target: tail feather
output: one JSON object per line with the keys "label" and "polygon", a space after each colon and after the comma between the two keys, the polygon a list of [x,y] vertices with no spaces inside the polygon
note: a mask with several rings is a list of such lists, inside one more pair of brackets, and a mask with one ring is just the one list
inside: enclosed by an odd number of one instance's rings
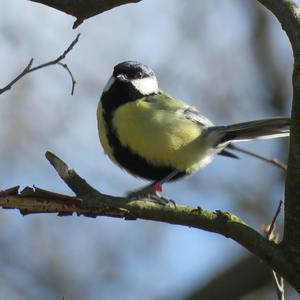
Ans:
{"label": "tail feather", "polygon": [[[237,159],[239,159],[239,155],[238,157],[235,153],[233,153],[230,151],[224,149],[218,153],[219,155],[232,158]],[[230,147],[228,146],[231,146],[233,150],[234,149],[235,150],[231,145],[231,144],[227,146],[226,149]]]}
{"label": "tail feather", "polygon": [[226,126],[218,126],[210,128],[209,134],[215,141],[216,146],[224,143],[242,141],[257,139],[264,139],[282,137],[289,136],[290,126],[290,118],[285,118],[279,117],[277,118],[273,118],[240,123],[235,124]]}

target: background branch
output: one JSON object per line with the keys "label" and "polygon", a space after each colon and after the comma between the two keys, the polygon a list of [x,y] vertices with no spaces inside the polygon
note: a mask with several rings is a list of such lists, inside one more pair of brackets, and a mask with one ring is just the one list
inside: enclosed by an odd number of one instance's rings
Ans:
{"label": "background branch", "polygon": [[[240,299],[244,298],[247,299],[244,294],[250,293],[257,288],[261,288],[271,283],[270,269],[256,257],[252,255],[250,256],[244,257],[218,274],[216,277],[209,281],[203,286],[197,289],[187,296],[184,300],[193,300],[206,299],[213,300],[236,299]],[[253,297],[248,297],[251,299],[256,299]]]}
{"label": "background branch", "polygon": [[67,73],[69,74],[72,81],[71,95],[73,95],[76,82],[72,73],[67,65],[60,62],[62,61],[73,48],[79,40],[80,35],[79,33],[76,37],[65,51],[59,56],[55,59],[45,63],[39,65],[34,67],[32,67],[33,62],[34,58],[31,58],[28,64],[20,74],[4,87],[0,89],[0,94],[1,94],[11,89],[12,86],[22,78],[26,75],[30,73],[49,66],[55,65],[59,65],[66,69]]}
{"label": "background branch", "polygon": [[89,18],[118,6],[131,3],[136,3],[142,0],[78,0],[67,0],[63,1],[59,0],[31,0],[29,1],[40,3],[51,7],[64,12],[73,16],[77,18],[73,25],[73,29],[77,28],[85,19]]}
{"label": "background branch", "polygon": [[231,144],[228,147],[235,150],[236,151],[246,154],[271,164],[285,171],[287,170],[287,165],[280,160],[276,158],[270,158],[254,152],[238,146]]}
{"label": "background branch", "polygon": [[[278,217],[281,211],[282,206],[283,202],[284,201],[280,200],[278,206],[274,215],[271,223],[266,230],[266,236],[268,240],[272,240],[277,243],[279,238],[279,234],[274,234],[275,224]],[[275,286],[276,292],[278,299],[279,300],[283,300],[285,299],[284,292],[285,292],[284,285],[284,281],[282,277],[273,270],[272,269],[272,274]]]}

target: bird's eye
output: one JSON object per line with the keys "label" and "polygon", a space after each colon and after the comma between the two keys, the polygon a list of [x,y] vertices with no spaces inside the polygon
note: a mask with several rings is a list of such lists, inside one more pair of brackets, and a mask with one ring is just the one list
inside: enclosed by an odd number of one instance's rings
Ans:
{"label": "bird's eye", "polygon": [[139,79],[143,78],[143,73],[140,71],[136,73],[136,78]]}

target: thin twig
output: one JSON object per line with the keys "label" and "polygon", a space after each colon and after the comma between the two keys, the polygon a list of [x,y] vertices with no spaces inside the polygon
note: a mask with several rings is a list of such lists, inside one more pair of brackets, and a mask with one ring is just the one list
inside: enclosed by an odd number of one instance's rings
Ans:
{"label": "thin twig", "polygon": [[[278,300],[283,300],[285,299],[284,294],[284,281],[282,277],[273,270],[272,269],[272,274],[274,281],[276,289],[276,293],[278,298]],[[275,225],[275,223],[280,213],[282,208],[283,202],[284,201],[280,200],[278,206],[271,223],[269,227],[268,226],[268,230],[266,233],[267,239],[269,239],[270,241]]]}
{"label": "thin twig", "polygon": [[80,36],[80,32],[66,50],[60,56],[53,60],[35,67],[30,69],[30,72],[35,71],[42,68],[52,65],[56,64],[65,58],[66,56],[73,48],[78,41]]}
{"label": "thin twig", "polygon": [[72,82],[71,93],[72,97],[73,96],[75,87],[76,82],[77,83],[74,77],[67,64],[61,63],[63,62],[58,62],[57,64],[61,66],[66,69],[66,70],[69,74]]}
{"label": "thin twig", "polygon": [[284,291],[284,279],[273,270],[272,269],[272,274],[275,284],[276,288],[276,292],[278,299],[279,300],[285,300]]}
{"label": "thin twig", "polygon": [[29,73],[31,69],[32,64],[34,59],[32,58],[31,58],[28,64],[20,74],[7,85],[3,88],[0,89],[0,94],[4,93],[5,92],[10,89],[11,89],[12,85],[13,85],[25,75]]}
{"label": "thin twig", "polygon": [[283,202],[284,201],[280,200],[278,206],[271,223],[267,233],[267,237],[269,240],[274,229],[275,223],[277,219],[279,214],[280,214],[282,208]]}
{"label": "thin twig", "polygon": [[272,164],[280,168],[285,171],[287,171],[287,165],[278,159],[276,158],[268,158],[262,155],[258,154],[254,152],[231,144],[232,145],[228,146],[229,148],[240,152],[257,158],[264,161]]}
{"label": "thin twig", "polygon": [[70,76],[72,81],[72,84],[71,95],[73,95],[76,82],[72,73],[66,64],[61,63],[61,59],[62,61],[66,56],[73,48],[78,41],[80,36],[80,34],[79,33],[76,37],[65,51],[59,56],[55,59],[46,63],[33,67],[32,66],[34,58],[31,58],[28,64],[22,72],[14,79],[8,84],[4,87],[0,89],[0,94],[1,94],[11,89],[12,86],[23,77],[28,74],[32,72],[49,66],[58,64],[59,65],[66,69],[66,70]]}

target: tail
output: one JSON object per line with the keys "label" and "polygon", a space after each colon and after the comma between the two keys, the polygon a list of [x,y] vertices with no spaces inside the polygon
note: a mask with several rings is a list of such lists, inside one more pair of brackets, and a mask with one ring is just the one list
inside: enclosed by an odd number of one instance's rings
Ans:
{"label": "tail", "polygon": [[276,117],[278,118],[273,118],[253,121],[240,123],[235,124],[226,126],[217,126],[209,128],[207,133],[209,138],[212,139],[214,145],[216,146],[232,142],[244,141],[256,139],[263,139],[283,137],[289,136],[290,126],[290,119],[288,118]]}

